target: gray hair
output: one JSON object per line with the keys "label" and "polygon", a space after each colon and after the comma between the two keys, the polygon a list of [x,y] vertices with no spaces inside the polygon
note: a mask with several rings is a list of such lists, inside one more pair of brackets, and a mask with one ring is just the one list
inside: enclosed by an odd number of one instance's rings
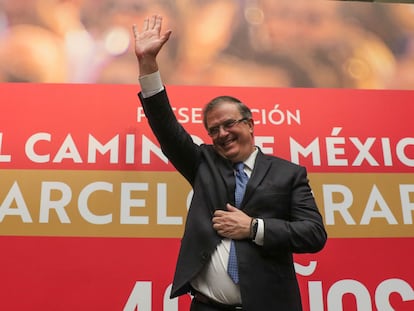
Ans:
{"label": "gray hair", "polygon": [[203,123],[205,128],[207,129],[207,114],[217,106],[225,102],[232,103],[236,105],[243,119],[244,118],[250,119],[252,118],[252,114],[250,108],[243,103],[238,99],[234,97],[226,95],[222,95],[212,99],[211,101],[206,104],[203,110]]}

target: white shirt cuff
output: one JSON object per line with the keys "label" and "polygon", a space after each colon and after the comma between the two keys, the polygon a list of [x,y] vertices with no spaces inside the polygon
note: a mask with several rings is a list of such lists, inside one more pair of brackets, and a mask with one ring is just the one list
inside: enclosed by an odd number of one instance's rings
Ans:
{"label": "white shirt cuff", "polygon": [[264,223],[263,219],[258,218],[258,227],[255,239],[253,241],[257,244],[261,246],[263,246],[264,242]]}
{"label": "white shirt cuff", "polygon": [[150,97],[158,93],[164,89],[164,86],[161,79],[160,73],[161,72],[157,71],[156,72],[146,75],[141,76],[139,77],[139,81],[141,88],[141,92],[143,97],[146,98]]}

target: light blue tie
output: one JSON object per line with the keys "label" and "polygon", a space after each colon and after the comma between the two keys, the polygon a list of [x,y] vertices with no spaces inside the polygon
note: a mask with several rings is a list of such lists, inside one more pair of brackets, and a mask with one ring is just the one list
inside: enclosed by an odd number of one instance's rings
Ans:
{"label": "light blue tie", "polygon": [[[235,164],[236,176],[235,199],[235,204],[237,208],[239,208],[243,198],[247,182],[248,182],[249,176],[245,173],[244,168],[244,162],[239,162]],[[236,252],[234,242],[235,241],[231,240],[228,265],[227,270],[229,275],[236,285],[239,281],[238,269]]]}

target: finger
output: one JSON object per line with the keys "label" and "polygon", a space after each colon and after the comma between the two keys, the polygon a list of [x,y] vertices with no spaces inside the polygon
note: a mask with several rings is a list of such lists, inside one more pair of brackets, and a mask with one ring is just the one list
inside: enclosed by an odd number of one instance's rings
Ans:
{"label": "finger", "polygon": [[223,235],[228,234],[228,230],[224,227],[217,225],[216,224],[213,228],[217,231],[216,232],[220,234],[221,235]]}
{"label": "finger", "polygon": [[163,41],[162,45],[164,45],[168,40],[172,32],[170,29],[169,31],[168,31],[163,35],[161,37],[162,43]]}
{"label": "finger", "polygon": [[226,206],[228,211],[233,211],[231,212],[236,211],[240,210],[228,203]]}
{"label": "finger", "polygon": [[226,219],[227,215],[228,217],[229,212],[222,211],[218,211],[218,212],[214,214],[215,219],[216,217],[216,222],[221,221],[223,221],[223,219]]}
{"label": "finger", "polygon": [[228,233],[228,232],[225,227],[224,227],[220,225],[215,225],[214,224],[213,229],[215,229],[217,233],[223,236]]}
{"label": "finger", "polygon": [[160,32],[162,24],[162,16],[157,15],[154,20],[154,29],[158,30],[158,32]]}
{"label": "finger", "polygon": [[225,218],[221,216],[216,216],[212,218],[212,223],[217,225],[218,224],[220,225],[224,223],[225,222]]}
{"label": "finger", "polygon": [[143,26],[143,31],[144,31],[148,30],[149,26],[149,19],[148,17],[144,19]]}
{"label": "finger", "polygon": [[217,217],[223,216],[226,212],[222,210],[218,210],[220,209],[214,211],[214,216]]}
{"label": "finger", "polygon": [[154,15],[151,17],[151,19],[149,23],[149,29],[154,29],[156,24],[156,22],[158,18],[158,16]]}
{"label": "finger", "polygon": [[138,32],[136,24],[133,24],[132,27],[133,34],[135,39],[138,37],[139,32]]}

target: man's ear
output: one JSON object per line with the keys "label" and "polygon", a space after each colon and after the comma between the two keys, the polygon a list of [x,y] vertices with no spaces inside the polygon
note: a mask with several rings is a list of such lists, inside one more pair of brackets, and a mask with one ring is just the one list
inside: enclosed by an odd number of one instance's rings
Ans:
{"label": "man's ear", "polygon": [[250,119],[248,123],[249,125],[249,130],[252,134],[253,133],[254,127],[254,120],[252,119]]}

